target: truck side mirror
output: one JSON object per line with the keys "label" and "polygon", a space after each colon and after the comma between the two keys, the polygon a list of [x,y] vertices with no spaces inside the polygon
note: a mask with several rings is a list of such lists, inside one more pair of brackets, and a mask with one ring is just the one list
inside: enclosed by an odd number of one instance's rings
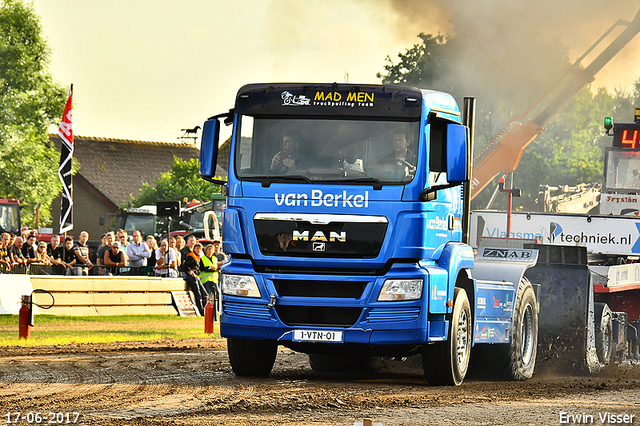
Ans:
{"label": "truck side mirror", "polygon": [[446,137],[446,161],[447,179],[448,183],[443,185],[436,185],[425,189],[420,192],[419,197],[419,201],[431,201],[436,199],[439,190],[455,187],[469,180],[470,172],[470,157],[467,126],[451,123],[447,124]]}
{"label": "truck side mirror", "polygon": [[215,117],[209,119],[204,123],[201,141],[199,173],[205,180],[212,180],[215,174],[217,162],[218,148],[220,128],[220,123],[219,118]]}
{"label": "truck side mirror", "polygon": [[447,179],[450,184],[459,184],[465,182],[469,179],[469,155],[467,130],[465,126],[451,123],[447,125],[447,137],[446,147],[447,165]]}

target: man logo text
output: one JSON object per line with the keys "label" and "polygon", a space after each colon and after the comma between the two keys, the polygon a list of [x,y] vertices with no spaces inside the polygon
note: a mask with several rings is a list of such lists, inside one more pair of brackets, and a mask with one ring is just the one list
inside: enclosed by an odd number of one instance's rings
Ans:
{"label": "man logo text", "polygon": [[306,230],[306,231],[293,230],[293,241],[330,242],[346,242],[346,232],[342,232],[330,231],[328,237],[321,231],[316,231],[310,239],[310,231]]}

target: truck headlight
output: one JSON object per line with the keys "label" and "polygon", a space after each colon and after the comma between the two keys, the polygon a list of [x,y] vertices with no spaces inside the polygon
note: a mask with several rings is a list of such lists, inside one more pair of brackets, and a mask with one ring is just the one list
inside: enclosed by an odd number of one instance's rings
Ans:
{"label": "truck headlight", "polygon": [[423,286],[423,279],[387,279],[384,284],[379,294],[378,301],[419,300],[422,296]]}
{"label": "truck headlight", "polygon": [[222,274],[222,293],[227,295],[260,298],[261,295],[254,277],[249,275],[238,275]]}

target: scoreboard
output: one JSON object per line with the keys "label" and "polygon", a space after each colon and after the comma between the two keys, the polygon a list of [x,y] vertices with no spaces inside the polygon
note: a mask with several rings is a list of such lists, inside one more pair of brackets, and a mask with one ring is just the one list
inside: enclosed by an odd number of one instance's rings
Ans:
{"label": "scoreboard", "polygon": [[617,148],[634,149],[640,149],[640,123],[636,123],[632,124],[615,124],[613,128],[613,147]]}

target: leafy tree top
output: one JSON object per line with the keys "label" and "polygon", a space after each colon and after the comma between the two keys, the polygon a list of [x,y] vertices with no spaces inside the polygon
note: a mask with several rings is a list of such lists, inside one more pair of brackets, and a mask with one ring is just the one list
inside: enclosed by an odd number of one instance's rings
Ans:
{"label": "leafy tree top", "polygon": [[132,198],[132,206],[137,207],[154,204],[160,201],[170,201],[183,200],[185,196],[188,200],[195,199],[205,202],[211,199],[211,194],[220,192],[220,186],[204,180],[199,176],[199,163],[198,159],[184,160],[174,156],[174,161],[170,171],[162,174],[160,178],[156,180],[155,186],[145,183],[139,194],[136,198]]}

